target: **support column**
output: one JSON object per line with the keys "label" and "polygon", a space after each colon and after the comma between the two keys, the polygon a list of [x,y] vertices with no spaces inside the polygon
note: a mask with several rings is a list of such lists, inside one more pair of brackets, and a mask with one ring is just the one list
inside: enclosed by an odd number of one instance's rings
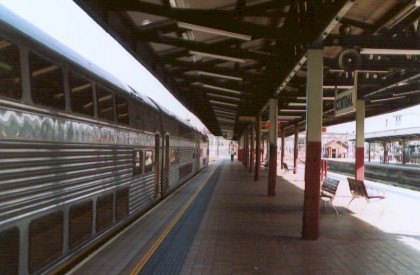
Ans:
{"label": "support column", "polygon": [[265,161],[264,160],[265,145],[265,141],[264,137],[261,136],[261,154],[260,159],[261,157],[261,162]]}
{"label": "support column", "polygon": [[323,92],[323,49],[309,49],[307,53],[308,60],[307,63],[308,67],[307,76],[307,106],[306,129],[307,139],[306,154],[305,177],[304,204],[302,239],[307,240],[316,240],[319,236],[319,226],[320,212],[319,208],[320,200],[320,178],[321,156],[321,132],[322,128]]}
{"label": "support column", "polygon": [[256,133],[256,154],[255,169],[255,173],[254,180],[257,181],[259,180],[259,175],[261,163],[261,116],[258,116],[257,118]]}
{"label": "support column", "polygon": [[249,161],[248,156],[249,152],[248,148],[249,140],[248,133],[248,129],[246,129],[244,133],[245,133],[245,142],[244,159],[244,165],[246,169],[248,166],[248,159]]}
{"label": "support column", "polygon": [[293,170],[293,174],[295,174],[297,173],[298,157],[298,126],[299,125],[295,124],[294,147],[294,159],[293,163],[294,167]]}
{"label": "support column", "polygon": [[369,142],[368,145],[368,162],[371,162],[371,142]]}
{"label": "support column", "polygon": [[269,163],[268,186],[268,196],[275,196],[276,181],[277,173],[277,141],[278,131],[277,127],[278,123],[278,102],[276,98],[271,98],[269,101],[270,111],[269,118],[270,122],[269,133]]}
{"label": "support column", "polygon": [[243,135],[239,138],[238,143],[238,150],[237,155],[239,156],[237,156],[239,161],[242,162],[242,157],[243,141]]}
{"label": "support column", "polygon": [[[355,169],[355,180],[364,180],[364,172],[365,168],[364,161],[364,134],[365,108],[365,101],[357,99],[356,108],[356,146]],[[355,74],[355,83],[354,87],[357,96],[358,96],[357,77],[358,79],[357,72]]]}
{"label": "support column", "polygon": [[284,163],[285,147],[285,133],[283,130],[281,133],[281,169],[284,169]]}
{"label": "support column", "polygon": [[384,152],[384,163],[388,163],[388,149],[387,142],[383,142]]}
{"label": "support column", "polygon": [[255,145],[255,125],[253,121],[250,128],[251,128],[250,153],[250,158],[249,173],[253,173],[252,172],[254,168]]}
{"label": "support column", "polygon": [[402,164],[405,165],[406,165],[406,152],[405,154],[406,148],[406,142],[404,138],[402,141]]}

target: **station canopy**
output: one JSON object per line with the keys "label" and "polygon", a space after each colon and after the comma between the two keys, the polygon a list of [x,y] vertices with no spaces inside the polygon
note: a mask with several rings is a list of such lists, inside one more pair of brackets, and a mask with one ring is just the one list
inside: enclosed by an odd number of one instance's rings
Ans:
{"label": "station canopy", "polygon": [[223,135],[230,139],[238,139],[250,122],[245,120],[261,114],[264,121],[268,116],[267,102],[271,98],[278,98],[281,128],[290,134],[295,124],[304,129],[306,117],[306,78],[307,74],[306,53],[309,48],[323,48],[324,56],[323,84],[324,88],[323,109],[323,125],[327,126],[354,120],[354,113],[336,117],[334,110],[334,96],[354,86],[356,74],[358,99],[366,99],[366,117],[382,114],[412,106],[420,103],[420,0],[358,0],[354,1],[334,0],[301,1],[291,0],[145,0],[141,1],[135,0],[75,0],[88,14],[118,41],[158,79],[181,102],[202,121],[214,135]]}

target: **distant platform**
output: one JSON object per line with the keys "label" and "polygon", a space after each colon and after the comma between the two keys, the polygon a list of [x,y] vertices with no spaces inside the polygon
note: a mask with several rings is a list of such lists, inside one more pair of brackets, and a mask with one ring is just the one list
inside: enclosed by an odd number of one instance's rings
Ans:
{"label": "distant platform", "polygon": [[[377,180],[385,182],[393,183],[397,185],[401,185],[420,190],[420,166],[410,165],[405,165],[394,163],[381,163],[365,162],[365,178],[372,180]],[[353,175],[354,173],[354,162],[347,159],[323,159],[328,161],[328,166],[330,171],[331,171]]]}

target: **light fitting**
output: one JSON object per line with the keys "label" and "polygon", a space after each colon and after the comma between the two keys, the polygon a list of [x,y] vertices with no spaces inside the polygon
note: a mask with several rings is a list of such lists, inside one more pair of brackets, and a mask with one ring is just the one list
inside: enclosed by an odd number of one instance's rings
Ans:
{"label": "light fitting", "polygon": [[238,58],[227,56],[215,54],[207,53],[196,51],[194,51],[190,50],[189,53],[193,55],[198,55],[200,56],[214,58],[219,59],[236,62],[241,63],[246,63],[246,60],[241,58]]}
{"label": "light fitting", "polygon": [[224,102],[224,101],[213,100],[209,100],[209,102],[214,104],[228,106],[234,107],[238,107],[238,104]]}
{"label": "light fitting", "polygon": [[252,38],[252,36],[236,33],[208,27],[197,25],[182,22],[178,22],[178,27],[182,28],[199,31],[228,37],[235,38],[247,41],[250,41]]}
{"label": "light fitting", "polygon": [[241,92],[239,91],[225,88],[211,85],[206,84],[202,84],[201,86],[206,88],[222,91],[229,92],[235,94],[241,94]]}
{"label": "light fitting", "polygon": [[215,77],[220,78],[231,80],[242,81],[243,79],[244,78],[238,77],[237,77],[226,75],[219,74],[213,73],[202,71],[193,71],[198,75],[203,75]]}
{"label": "light fitting", "polygon": [[420,50],[414,49],[383,49],[367,48],[363,48],[362,50],[361,48],[360,54],[364,54],[369,55],[369,54],[376,55],[420,55]]}
{"label": "light fitting", "polygon": [[380,102],[393,100],[405,98],[405,96],[398,96],[394,97],[381,99],[372,99],[371,102]]}

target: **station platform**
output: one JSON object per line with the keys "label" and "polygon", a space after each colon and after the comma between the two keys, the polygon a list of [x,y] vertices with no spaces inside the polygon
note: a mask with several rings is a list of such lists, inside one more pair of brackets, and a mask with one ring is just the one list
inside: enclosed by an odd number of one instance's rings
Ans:
{"label": "station platform", "polygon": [[362,216],[361,211],[367,203],[361,199],[356,200],[346,207],[351,198],[345,177],[331,173],[327,176],[341,179],[335,203],[339,212],[338,216],[330,205],[321,209],[320,236],[317,241],[305,241],[301,239],[303,204],[303,175],[301,168],[296,175],[279,170],[275,196],[267,197],[267,171],[262,167],[260,180],[255,182],[253,173],[249,173],[239,161],[232,162],[227,159],[219,159],[145,215],[88,257],[67,274],[420,274],[420,196],[418,192],[372,183],[379,188],[385,188],[388,197],[374,205],[367,206]]}

